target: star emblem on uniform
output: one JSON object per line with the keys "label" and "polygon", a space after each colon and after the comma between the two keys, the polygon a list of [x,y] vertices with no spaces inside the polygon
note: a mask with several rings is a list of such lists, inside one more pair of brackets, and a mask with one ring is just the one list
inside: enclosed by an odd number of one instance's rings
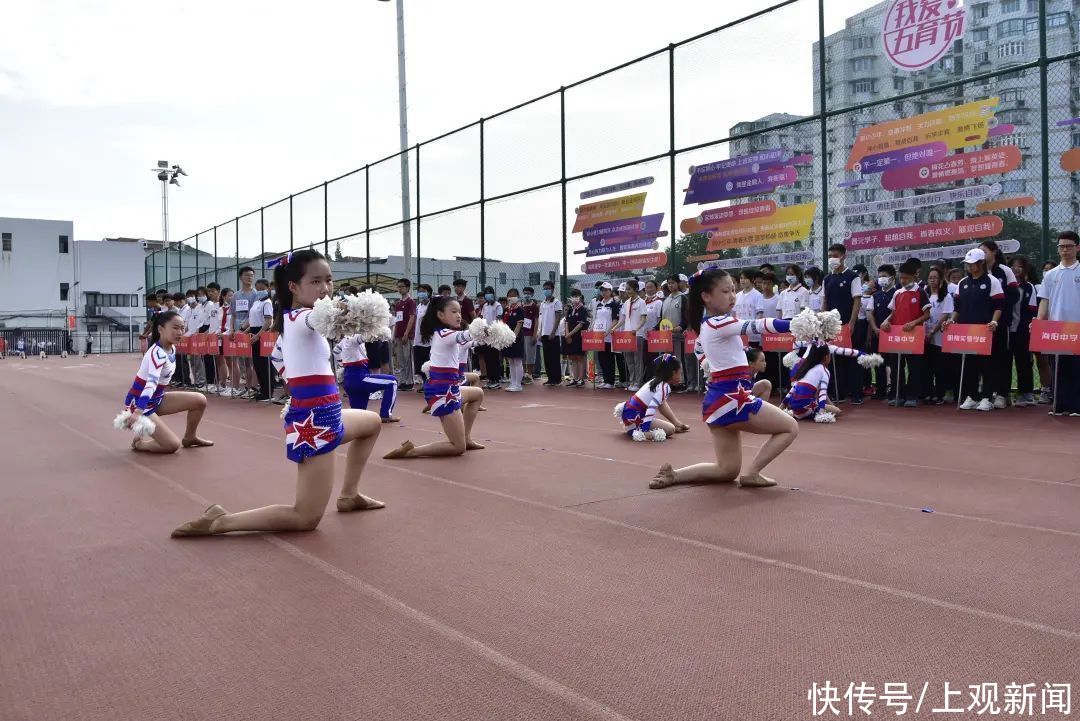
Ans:
{"label": "star emblem on uniform", "polygon": [[740,386],[736,392],[725,394],[726,397],[737,404],[736,413],[740,413],[744,407],[754,401],[754,396],[746,389]]}
{"label": "star emblem on uniform", "polygon": [[444,403],[448,404],[456,400],[457,396],[454,391],[453,386],[451,386],[444,395],[443,398]]}
{"label": "star emblem on uniform", "polygon": [[292,447],[296,449],[303,445],[307,445],[313,450],[318,450],[319,442],[327,443],[334,440],[336,434],[328,427],[314,425],[314,411],[311,411],[306,419],[300,423],[292,422],[287,431],[287,436],[296,436],[292,441]]}

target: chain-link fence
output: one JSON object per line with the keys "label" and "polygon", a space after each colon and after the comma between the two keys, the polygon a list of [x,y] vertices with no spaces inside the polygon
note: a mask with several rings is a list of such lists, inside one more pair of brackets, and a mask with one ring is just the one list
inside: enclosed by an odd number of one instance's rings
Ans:
{"label": "chain-link fence", "polygon": [[235,288],[239,269],[250,264],[264,278],[266,261],[291,249],[314,247],[333,259],[335,278],[394,290],[392,279],[405,276],[437,287],[464,278],[471,294],[491,285],[497,294],[551,280],[563,296],[571,285],[590,289],[598,278],[648,277],[693,272],[703,263],[821,265],[829,243],[845,243],[854,261],[870,265],[910,256],[956,260],[974,239],[993,238],[1038,262],[1049,258],[1053,232],[1076,227],[1080,208],[1080,3],[1075,0],[988,0],[964,4],[942,0],[788,0],[435,138],[368,165],[213,227],[146,258],[147,288],[180,291],[213,281]]}

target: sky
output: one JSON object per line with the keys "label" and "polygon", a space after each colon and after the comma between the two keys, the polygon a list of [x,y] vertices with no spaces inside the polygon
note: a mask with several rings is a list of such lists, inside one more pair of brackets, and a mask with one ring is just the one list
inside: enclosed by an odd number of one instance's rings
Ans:
{"label": "sky", "polygon": [[[374,0],[322,0],[312,3],[191,0],[183,3],[151,3],[126,0],[52,0],[47,3],[5,3],[0,9],[0,27],[8,28],[0,55],[0,215],[75,220],[76,238],[161,237],[160,186],[151,170],[159,159],[181,164],[190,175],[170,192],[170,237],[180,239],[398,151],[395,5]],[[491,1],[405,0],[410,143],[424,140],[772,4],[758,0],[682,0],[670,4],[644,0],[550,0],[542,5]],[[679,51],[677,62],[678,146],[724,137],[733,123],[773,112],[811,112],[810,43],[816,38],[816,0],[803,0],[772,15]],[[567,92],[568,173],[575,174],[667,149],[667,63],[662,57],[626,73]],[[506,192],[558,178],[558,101],[554,98],[486,126],[487,192]],[[478,188],[477,128],[423,149],[424,213],[468,201]],[[561,239],[558,190],[490,206],[488,250],[512,255],[522,215],[545,217],[531,226],[556,248]],[[331,190],[331,237],[353,232],[363,219],[362,186],[355,176]],[[397,166],[391,162],[372,169],[373,215],[388,223],[399,207]],[[457,244],[476,233],[476,210],[424,223],[425,242]],[[294,199],[294,233],[322,238],[320,191]],[[656,171],[658,200],[670,187],[664,162],[572,184],[574,192]],[[845,17],[872,4],[866,0],[828,0],[827,31],[839,30]],[[287,242],[287,216],[283,205],[267,211],[269,245]],[[713,150],[678,160],[680,166],[727,156],[725,151]],[[401,239],[391,231],[372,243],[389,253]],[[241,224],[242,245],[257,233],[253,218]]]}

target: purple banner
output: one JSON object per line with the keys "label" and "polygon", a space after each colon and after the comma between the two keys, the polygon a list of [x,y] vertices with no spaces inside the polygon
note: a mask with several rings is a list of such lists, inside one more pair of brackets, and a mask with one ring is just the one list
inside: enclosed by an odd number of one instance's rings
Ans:
{"label": "purple banner", "polygon": [[946,144],[942,142],[934,142],[923,145],[895,149],[880,153],[867,156],[857,163],[855,168],[856,172],[860,172],[864,175],[878,173],[902,167],[932,163],[944,158],[948,151]]}
{"label": "purple banner", "polygon": [[761,152],[691,167],[690,172],[692,176],[710,175],[716,173],[728,173],[732,175],[744,175],[751,174],[760,170],[783,164],[784,150],[776,149]]}
{"label": "purple banner", "polygon": [[583,232],[583,238],[588,241],[589,247],[600,247],[614,240],[628,240],[635,239],[640,235],[659,232],[664,214],[659,213],[640,217],[602,222],[587,228]]}
{"label": "purple banner", "polygon": [[614,254],[654,250],[658,248],[658,242],[653,239],[610,239],[605,246],[591,246],[585,251],[586,257],[594,257]]}
{"label": "purple banner", "polygon": [[[770,169],[734,178],[726,178],[711,176],[691,176],[691,187],[687,189],[683,205],[702,204],[774,192],[778,186],[793,185],[797,180],[797,172],[794,167],[787,167]],[[703,179],[695,183],[699,177],[709,177],[709,180]]]}

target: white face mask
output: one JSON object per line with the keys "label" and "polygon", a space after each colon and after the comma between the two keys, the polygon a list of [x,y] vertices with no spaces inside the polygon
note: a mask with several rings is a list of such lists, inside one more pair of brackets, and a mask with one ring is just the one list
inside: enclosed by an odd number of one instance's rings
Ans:
{"label": "white face mask", "polygon": [[835,272],[839,268],[841,264],[841,260],[838,258],[828,258],[828,266],[831,272]]}
{"label": "white face mask", "polygon": [[207,302],[208,299],[207,296],[198,296],[197,299],[198,303],[202,304]]}
{"label": "white face mask", "polygon": [[892,279],[888,276],[879,276],[878,280],[878,284],[881,289],[886,289],[892,286]]}
{"label": "white face mask", "polygon": [[797,276],[789,275],[785,277],[786,282],[790,285],[796,285],[798,282]]}
{"label": "white face mask", "polygon": [[196,299],[193,297],[188,297],[187,296],[186,301],[188,305],[192,306],[196,304]]}

